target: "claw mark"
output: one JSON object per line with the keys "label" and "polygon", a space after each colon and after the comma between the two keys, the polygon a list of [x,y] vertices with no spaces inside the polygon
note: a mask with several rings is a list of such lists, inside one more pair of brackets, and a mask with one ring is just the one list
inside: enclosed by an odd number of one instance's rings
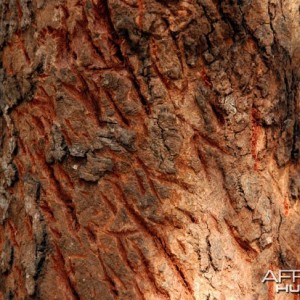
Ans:
{"label": "claw mark", "polygon": [[284,206],[284,215],[287,216],[288,216],[289,212],[289,205],[288,196],[286,195],[284,199],[284,204],[283,202]]}
{"label": "claw mark", "polygon": [[254,160],[254,170],[257,171],[259,166],[259,162],[257,150],[257,143],[260,131],[260,127],[257,123],[256,121],[257,113],[258,113],[256,109],[254,108],[252,108],[251,116],[252,120],[252,125],[251,148],[251,153]]}

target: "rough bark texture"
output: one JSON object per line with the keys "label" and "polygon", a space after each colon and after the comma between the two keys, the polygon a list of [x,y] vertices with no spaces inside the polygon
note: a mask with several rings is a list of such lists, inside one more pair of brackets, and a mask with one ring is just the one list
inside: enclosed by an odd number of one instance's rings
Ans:
{"label": "rough bark texture", "polygon": [[295,299],[289,295],[275,296],[272,286],[260,283],[267,269],[299,268],[300,220],[299,196],[300,192],[299,154],[300,141],[299,0],[228,0],[224,1],[212,0],[2,0],[0,6],[0,106],[0,299],[218,299]]}

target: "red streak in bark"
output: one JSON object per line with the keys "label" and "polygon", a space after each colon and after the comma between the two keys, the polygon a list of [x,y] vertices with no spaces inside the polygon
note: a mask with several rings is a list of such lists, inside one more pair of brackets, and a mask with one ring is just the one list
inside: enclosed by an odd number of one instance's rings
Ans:
{"label": "red streak in bark", "polygon": [[268,281],[268,300],[275,300],[274,289],[274,282],[272,281]]}
{"label": "red streak in bark", "polygon": [[289,212],[289,205],[288,196],[286,195],[284,199],[284,212],[285,216],[288,216]]}
{"label": "red streak in bark", "polygon": [[202,79],[206,86],[209,86],[207,87],[212,88],[212,84],[204,69],[202,70],[200,75]]}

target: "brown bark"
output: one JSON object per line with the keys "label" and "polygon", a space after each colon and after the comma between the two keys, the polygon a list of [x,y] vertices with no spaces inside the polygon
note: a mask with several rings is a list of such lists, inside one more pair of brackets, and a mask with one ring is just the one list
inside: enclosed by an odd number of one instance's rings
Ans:
{"label": "brown bark", "polygon": [[0,299],[253,299],[294,299],[294,295],[275,295],[273,288],[260,282],[268,269],[299,269],[299,197],[300,193],[299,148],[300,87],[299,82],[299,0],[284,1],[280,0],[227,1],[207,0],[82,0],[54,1],[2,0],[0,7],[0,109]]}

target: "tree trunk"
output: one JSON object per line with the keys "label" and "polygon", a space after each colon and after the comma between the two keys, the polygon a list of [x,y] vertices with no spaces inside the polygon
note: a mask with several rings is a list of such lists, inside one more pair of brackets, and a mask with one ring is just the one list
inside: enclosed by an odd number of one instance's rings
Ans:
{"label": "tree trunk", "polygon": [[268,270],[299,269],[300,221],[299,217],[300,173],[299,163],[300,133],[300,51],[299,0],[224,0],[48,0],[2,0],[0,6],[0,106],[0,299],[154,299],[295,299],[293,294],[276,293],[274,283],[261,283]]}

